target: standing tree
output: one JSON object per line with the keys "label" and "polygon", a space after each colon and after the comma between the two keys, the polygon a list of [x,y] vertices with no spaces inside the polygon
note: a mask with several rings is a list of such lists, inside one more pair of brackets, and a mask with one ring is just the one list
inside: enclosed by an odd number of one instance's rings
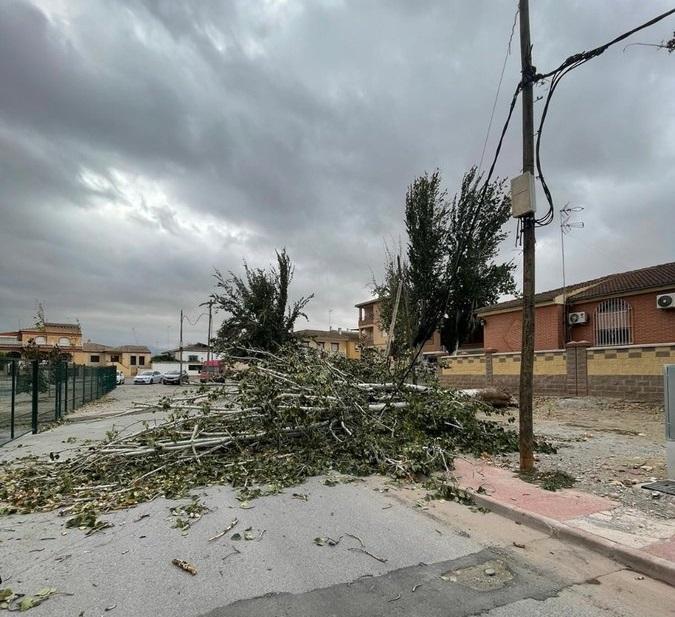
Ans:
{"label": "standing tree", "polygon": [[401,289],[391,350],[394,357],[422,345],[441,327],[442,342],[448,350],[453,350],[470,335],[477,325],[473,316],[476,308],[496,301],[500,294],[516,292],[512,273],[515,267],[513,263],[495,264],[499,246],[507,235],[502,228],[510,216],[510,197],[505,193],[503,180],[480,186],[481,177],[474,166],[463,177],[460,193],[448,205],[438,171],[417,178],[406,193],[405,219],[408,238],[405,263],[399,268],[391,252],[387,252],[384,283],[374,285],[374,291],[381,300],[381,327],[388,331],[393,317],[399,285]]}
{"label": "standing tree", "polygon": [[280,252],[276,252],[277,266],[268,269],[250,268],[244,261],[244,276],[240,277],[230,271],[227,279],[216,269],[217,291],[212,296],[216,308],[229,314],[221,326],[215,339],[214,348],[218,351],[273,350],[292,340],[294,324],[300,316],[305,317],[304,308],[314,295],[303,297],[289,305],[288,290],[293,277],[294,267],[285,249]]}
{"label": "standing tree", "polygon": [[442,190],[440,173],[437,169],[432,175],[426,174],[415,179],[406,191],[405,218],[408,241],[404,263],[399,267],[400,258],[395,260],[391,252],[387,252],[384,283],[374,285],[374,291],[381,300],[381,325],[385,330],[389,330],[396,305],[396,297],[400,296],[397,311],[391,353],[396,357],[428,339],[420,334],[431,326],[432,333],[436,326],[433,315],[444,305],[448,290],[444,283],[448,267],[448,241],[446,192]]}
{"label": "standing tree", "polygon": [[[455,196],[449,209],[448,224],[449,252],[451,263],[451,271],[449,275],[446,313],[449,317],[442,322],[441,340],[446,349],[453,351],[471,336],[479,326],[475,316],[476,309],[496,302],[502,294],[516,294],[516,285],[513,276],[515,265],[512,261],[499,264],[495,263],[500,245],[509,234],[503,228],[511,216],[511,201],[503,180],[496,180],[484,187],[476,167],[472,167],[463,177],[459,196]],[[456,268],[452,262],[458,256]]]}

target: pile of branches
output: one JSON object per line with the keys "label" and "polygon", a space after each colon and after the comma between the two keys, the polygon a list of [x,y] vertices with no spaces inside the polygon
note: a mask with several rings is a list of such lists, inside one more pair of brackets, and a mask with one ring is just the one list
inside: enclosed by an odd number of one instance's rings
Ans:
{"label": "pile of branches", "polygon": [[65,507],[64,512],[79,515],[122,508],[160,496],[180,497],[194,487],[228,483],[239,489],[243,499],[281,490],[310,476],[333,473],[360,475],[379,473],[395,477],[419,479],[436,471],[450,472],[454,455],[463,452],[477,455],[517,451],[517,435],[484,415],[494,410],[455,391],[443,390],[432,383],[400,385],[385,360],[375,354],[355,361],[291,345],[277,353],[253,352],[245,357],[233,358],[227,384],[206,386],[172,399],[166,398],[147,408],[164,411],[161,420],[121,434],[110,433],[107,440],[68,460],[26,460],[0,467],[0,499],[6,511],[42,511]]}

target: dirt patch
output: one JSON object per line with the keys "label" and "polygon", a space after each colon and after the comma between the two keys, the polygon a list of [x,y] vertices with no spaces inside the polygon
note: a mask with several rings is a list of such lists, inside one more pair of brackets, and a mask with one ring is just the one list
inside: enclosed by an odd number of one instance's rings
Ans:
{"label": "dirt patch", "polygon": [[[662,518],[675,518],[675,497],[642,489],[640,485],[666,477],[665,458],[664,416],[663,407],[652,403],[629,402],[595,397],[573,398],[539,398],[535,400],[534,427],[536,436],[548,438],[559,449],[556,454],[537,454],[537,470],[544,472],[558,470],[568,473],[576,479],[574,488],[614,499],[625,505]],[[518,455],[504,455],[493,458],[498,465],[518,470]],[[517,409],[509,414],[517,419]]]}

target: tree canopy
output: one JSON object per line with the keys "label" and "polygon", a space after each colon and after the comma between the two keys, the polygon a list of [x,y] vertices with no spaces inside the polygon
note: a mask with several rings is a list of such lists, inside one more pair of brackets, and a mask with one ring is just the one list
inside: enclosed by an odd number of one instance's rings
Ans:
{"label": "tree canopy", "polygon": [[441,186],[440,171],[420,176],[407,188],[405,206],[405,218],[407,237],[405,252],[397,256],[388,250],[385,262],[385,275],[382,283],[375,283],[374,290],[381,300],[381,327],[389,331],[396,306],[396,298],[400,296],[391,351],[395,356],[423,344],[440,328],[443,345],[451,351],[468,338],[478,325],[474,317],[476,308],[496,302],[500,295],[516,292],[512,262],[496,263],[499,246],[507,234],[503,227],[510,217],[510,197],[505,190],[504,181],[496,180],[485,186],[476,167],[472,167],[463,177],[459,193],[450,202]]}
{"label": "tree canopy", "polygon": [[212,295],[215,308],[228,314],[218,331],[214,344],[215,350],[241,352],[252,349],[261,350],[273,350],[292,340],[294,324],[299,317],[306,317],[303,309],[314,295],[303,297],[293,303],[289,302],[289,288],[293,278],[294,265],[284,248],[281,252],[276,252],[277,264],[267,269],[249,267],[244,261],[244,276],[239,276],[230,271],[227,277],[217,270],[215,274],[217,291]]}
{"label": "tree canopy", "polygon": [[448,230],[448,250],[451,258],[458,256],[458,265],[450,270],[448,304],[441,334],[443,344],[451,351],[467,339],[479,325],[474,317],[475,311],[480,307],[496,303],[502,294],[515,294],[517,290],[513,274],[515,265],[512,261],[497,263],[499,247],[508,234],[504,226],[511,216],[511,201],[503,180],[496,180],[484,187],[478,169],[474,166],[464,175],[459,195],[455,197],[449,209]]}

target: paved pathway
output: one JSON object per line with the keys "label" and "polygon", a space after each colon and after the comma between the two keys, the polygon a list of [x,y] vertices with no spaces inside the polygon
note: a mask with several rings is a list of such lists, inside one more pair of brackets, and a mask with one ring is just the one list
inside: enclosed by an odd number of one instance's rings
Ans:
{"label": "paved pathway", "polygon": [[460,486],[477,492],[475,496],[479,503],[512,518],[540,527],[554,529],[558,533],[620,559],[624,563],[675,585],[675,520],[652,517],[641,511],[621,505],[617,501],[570,489],[551,492],[524,481],[508,470],[492,466],[475,459],[462,458],[455,461],[455,474]]}

